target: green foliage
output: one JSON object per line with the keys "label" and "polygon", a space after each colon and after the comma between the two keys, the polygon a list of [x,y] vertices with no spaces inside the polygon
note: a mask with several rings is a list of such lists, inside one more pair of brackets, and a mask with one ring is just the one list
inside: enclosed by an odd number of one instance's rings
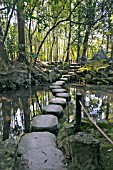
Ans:
{"label": "green foliage", "polygon": [[[78,47],[79,49],[79,57],[82,55],[84,47],[86,48],[86,54],[90,59],[94,53],[97,52],[100,47],[104,47],[107,51],[110,57],[111,50],[112,52],[110,41],[111,41],[112,25],[112,10],[111,8],[112,0],[108,3],[107,0],[91,0],[81,1],[77,0],[77,1],[72,0],[72,14],[71,37],[71,42],[70,46],[73,51],[70,52],[70,58],[75,60],[78,53]],[[30,49],[30,42],[32,47],[32,54],[28,54],[33,58],[38,57],[33,54],[36,54],[40,45],[40,44],[47,33],[55,24],[62,20],[64,20],[69,17],[70,11],[70,1],[62,0],[49,0],[45,1],[39,0],[40,1],[34,0],[18,0],[18,8],[21,12],[21,14],[25,21],[25,30],[26,42],[25,46],[29,52],[28,45]],[[52,56],[52,57],[57,56],[55,59],[64,57],[67,51],[69,27],[69,20],[65,21],[67,22],[62,22],[56,27],[51,30],[44,42],[44,48],[41,48],[41,53],[40,57],[43,56],[41,59],[46,59],[51,52]],[[17,57],[18,41],[18,33],[17,31],[18,27],[16,19],[16,12],[14,12],[13,19],[11,20],[10,29],[8,33],[7,39],[6,46],[8,57],[14,59],[10,56],[16,55]],[[0,22],[0,26],[2,27],[3,35],[6,29],[6,27],[14,1],[12,0],[1,0],[2,5],[7,8],[6,10],[0,11],[2,15]],[[52,48],[52,43],[55,38],[55,42]],[[87,31],[88,33],[87,39],[85,39]],[[106,44],[108,44],[108,50],[106,45]],[[58,54],[56,56],[56,50]],[[30,39],[31,36],[31,42],[29,41]],[[52,49],[52,54],[51,51]]]}

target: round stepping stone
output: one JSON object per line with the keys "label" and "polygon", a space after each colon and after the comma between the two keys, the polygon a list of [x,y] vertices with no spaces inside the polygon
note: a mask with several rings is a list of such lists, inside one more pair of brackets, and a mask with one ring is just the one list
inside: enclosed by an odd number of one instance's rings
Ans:
{"label": "round stepping stone", "polygon": [[71,65],[70,68],[70,69],[74,69],[76,67]]}
{"label": "round stepping stone", "polygon": [[71,75],[62,75],[62,78],[66,78],[70,79]]}
{"label": "round stepping stone", "polygon": [[51,84],[53,85],[51,86],[63,86],[65,84],[58,82],[60,83],[56,82]]}
{"label": "round stepping stone", "polygon": [[54,98],[53,98],[48,102],[51,104],[56,104],[61,105],[64,109],[66,106],[66,99],[64,98],[57,97],[59,98],[56,97]]}
{"label": "round stepping stone", "polygon": [[50,89],[61,89],[63,87],[56,85],[58,86],[52,85],[54,86],[50,86]]}
{"label": "round stepping stone", "polygon": [[43,114],[52,114],[58,117],[64,116],[63,115],[63,107],[59,105],[53,104],[48,104],[50,105],[43,106],[42,110]]}
{"label": "round stepping stone", "polygon": [[68,81],[72,80],[71,79],[71,75],[67,75],[69,74],[65,75],[62,75],[62,78],[68,78]]}
{"label": "round stepping stone", "polygon": [[49,132],[31,132],[33,133],[28,133],[23,136],[22,137],[18,145],[18,153],[21,155],[28,151],[28,150],[35,149],[43,147],[56,147],[56,136],[53,134]]}
{"label": "round stepping stone", "polygon": [[35,132],[38,131],[47,131],[52,133],[56,133],[58,130],[58,118],[56,116],[52,115],[48,115],[50,114],[46,115],[39,115],[33,118],[33,120],[31,126],[31,130]]}
{"label": "round stepping stone", "polygon": [[56,81],[56,83],[62,83],[64,86],[65,82],[66,81]]}
{"label": "round stepping stone", "polygon": [[56,93],[55,96],[58,97],[65,98],[68,103],[71,99],[71,97],[69,93]]}
{"label": "round stepping stone", "polygon": [[65,78],[61,77],[60,80],[63,81],[68,82],[68,78]]}
{"label": "round stepping stone", "polygon": [[79,63],[71,63],[71,66],[75,66],[79,65]]}
{"label": "round stepping stone", "polygon": [[52,89],[53,95],[57,94],[55,93],[60,93],[67,92],[67,90],[62,88],[60,89]]}
{"label": "round stepping stone", "polygon": [[69,73],[71,76],[76,74],[74,73],[76,72],[69,72]]}

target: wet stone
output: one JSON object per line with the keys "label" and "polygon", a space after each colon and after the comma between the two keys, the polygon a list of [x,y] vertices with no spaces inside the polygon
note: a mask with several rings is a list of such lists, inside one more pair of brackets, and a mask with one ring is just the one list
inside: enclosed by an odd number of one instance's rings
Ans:
{"label": "wet stone", "polygon": [[56,141],[55,143],[56,138],[55,135],[52,134],[48,132],[34,132],[27,134],[22,137],[19,144],[17,153],[18,155],[17,160],[15,166],[16,170],[54,170],[67,170],[64,164],[63,163],[64,157],[62,151],[56,148]]}
{"label": "wet stone", "polygon": [[61,82],[56,82],[51,84],[53,85],[51,86],[61,86],[61,87],[65,84]]}
{"label": "wet stone", "polygon": [[68,103],[71,99],[71,97],[69,93],[56,93],[55,96],[58,97],[65,98]]}
{"label": "wet stone", "polygon": [[57,97],[59,98],[56,97],[54,98],[53,98],[48,102],[51,104],[56,104],[61,105],[64,109],[66,106],[66,99],[64,98]]}
{"label": "wet stone", "polygon": [[68,82],[68,78],[65,78],[61,77],[60,80],[63,81]]}
{"label": "wet stone", "polygon": [[52,133],[56,133],[58,130],[58,118],[56,116],[52,115],[48,115],[50,114],[46,115],[39,115],[33,118],[32,125],[31,126],[31,130],[36,132],[37,131],[48,131]]}
{"label": "wet stone", "polygon": [[64,86],[65,82],[66,81],[64,81],[58,80],[60,81],[56,81],[56,83],[62,83]]}
{"label": "wet stone", "polygon": [[62,117],[63,115],[63,107],[59,105],[53,104],[48,104],[50,105],[43,106],[42,110],[43,114],[52,114],[58,117]]}
{"label": "wet stone", "polygon": [[66,78],[70,79],[71,75],[67,74],[68,75],[62,75],[62,78]]}
{"label": "wet stone", "polygon": [[49,87],[51,88],[49,89],[61,89],[63,87],[56,85],[57,86],[54,85]]}
{"label": "wet stone", "polygon": [[26,134],[23,136],[22,137],[18,146],[18,155],[21,155],[25,153],[29,150],[43,147],[56,147],[56,136],[53,134],[49,132],[34,132]]}
{"label": "wet stone", "polygon": [[60,93],[67,92],[67,90],[62,88],[60,89],[52,89],[53,96],[54,95],[57,93]]}

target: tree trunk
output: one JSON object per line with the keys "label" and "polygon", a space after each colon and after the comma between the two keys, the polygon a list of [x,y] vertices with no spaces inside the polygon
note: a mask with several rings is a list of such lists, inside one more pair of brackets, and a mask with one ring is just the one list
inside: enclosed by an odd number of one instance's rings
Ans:
{"label": "tree trunk", "polygon": [[87,46],[88,48],[88,42],[90,31],[89,26],[87,30],[86,31],[86,33],[84,38],[83,47],[83,51],[82,56],[86,56]]}
{"label": "tree trunk", "polygon": [[[76,62],[79,62],[80,58],[80,27],[81,25],[79,23],[78,28],[78,36],[77,49],[77,57]],[[80,22],[80,10],[78,13],[78,22]]]}
{"label": "tree trunk", "polygon": [[112,27],[111,34],[111,60],[113,60],[113,29]]}
{"label": "tree trunk", "polygon": [[[6,50],[4,44],[2,40],[0,40],[0,60],[6,63],[9,63],[10,61],[7,56]],[[3,37],[2,30],[0,26],[0,37]]]}
{"label": "tree trunk", "polygon": [[53,47],[55,42],[55,38],[54,33],[53,31],[53,39],[50,51],[50,60],[52,63],[53,59],[52,53],[53,51]]}
{"label": "tree trunk", "polygon": [[24,17],[22,15],[23,11],[22,6],[20,9],[20,4],[18,4],[17,7],[17,12],[18,26],[18,61],[23,62],[27,62],[25,54],[25,37],[24,28],[25,24]]}
{"label": "tree trunk", "polygon": [[71,16],[71,6],[72,0],[70,0],[70,18],[69,31],[68,43],[67,50],[67,56],[65,61],[68,62],[69,62],[70,54],[70,49],[71,35],[71,22],[72,24],[71,18],[72,14]]}

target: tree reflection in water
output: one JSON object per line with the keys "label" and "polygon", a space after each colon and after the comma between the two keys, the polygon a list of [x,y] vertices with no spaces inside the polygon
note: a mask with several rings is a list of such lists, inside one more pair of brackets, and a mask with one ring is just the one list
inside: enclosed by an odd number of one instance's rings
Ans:
{"label": "tree reflection in water", "polygon": [[28,89],[22,89],[18,91],[13,91],[3,92],[0,98],[0,134],[2,135],[2,139],[4,140],[12,136],[14,138],[19,139],[22,134],[30,132],[30,123],[33,117],[40,113],[40,108],[38,107],[37,100],[35,95],[37,92],[38,99],[39,97],[39,101],[43,106],[42,102],[44,99],[42,98],[45,98],[44,104],[48,103],[48,101],[52,95],[50,91],[48,94],[48,87],[38,87],[38,89],[37,90],[35,86],[34,88]]}
{"label": "tree reflection in water", "polygon": [[[31,123],[33,117],[39,114],[42,114],[41,109],[43,106],[48,104],[50,99],[53,97],[51,91],[47,89],[49,88],[47,87],[41,87],[37,86],[39,87],[33,87],[29,89],[23,89],[16,91],[3,92],[0,98],[0,134],[2,135],[2,139],[4,140],[12,136],[14,138],[19,139],[22,134],[30,132],[30,121]],[[68,113],[64,115],[63,121],[68,121],[66,122],[70,123],[75,119],[76,97],[76,93],[80,92],[84,95],[83,98],[83,104],[87,110],[89,114],[90,114],[96,119],[94,120],[101,119],[110,119],[110,117],[113,117],[112,113],[113,107],[113,96],[106,95],[106,93],[102,94],[104,93],[99,92],[99,93],[92,91],[81,88],[73,87],[69,87],[69,88],[71,96],[71,100],[68,104],[66,109],[64,111]],[[86,114],[82,113],[82,118],[84,118]]]}

